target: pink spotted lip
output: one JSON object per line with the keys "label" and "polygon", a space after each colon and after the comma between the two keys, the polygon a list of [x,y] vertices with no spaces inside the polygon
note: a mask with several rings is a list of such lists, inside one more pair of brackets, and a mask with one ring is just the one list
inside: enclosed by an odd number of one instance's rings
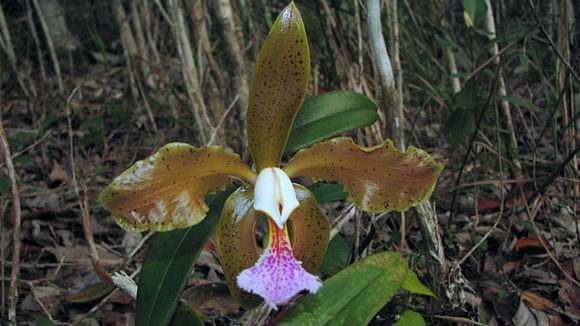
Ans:
{"label": "pink spotted lip", "polygon": [[276,311],[278,305],[282,305],[288,303],[295,295],[304,290],[315,293],[322,284],[319,282],[317,277],[308,273],[301,265],[302,263],[294,258],[291,247],[289,243],[286,228],[280,229],[272,223],[269,223],[270,227],[270,243],[254,266],[241,272],[237,278],[238,285],[244,290],[258,295],[262,297],[267,305]]}

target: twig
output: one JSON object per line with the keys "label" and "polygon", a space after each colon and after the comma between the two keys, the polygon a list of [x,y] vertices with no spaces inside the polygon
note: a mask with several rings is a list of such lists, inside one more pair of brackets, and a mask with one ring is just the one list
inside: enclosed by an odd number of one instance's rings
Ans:
{"label": "twig", "polygon": [[[89,253],[91,260],[91,262],[100,280],[104,283],[113,285],[112,279],[103,266],[100,260],[99,256],[94,239],[92,229],[90,218],[90,209],[88,195],[88,190],[85,182],[81,180],[81,186],[83,190],[83,200],[79,204],[82,214],[82,219],[83,229],[89,248]],[[78,190],[75,184],[75,190],[78,191]],[[78,194],[76,195],[80,198]]]}
{"label": "twig", "polygon": [[212,132],[210,136],[210,138],[207,144],[209,146],[213,145],[215,141],[215,139],[221,126],[230,112],[236,105],[237,102],[239,98],[240,98],[238,93],[232,102],[225,111],[216,126],[212,128]]}
{"label": "twig", "polygon": [[454,208],[457,195],[457,188],[461,179],[463,172],[470,154],[478,132],[480,129],[486,109],[488,106],[494,93],[490,91],[490,94],[487,99],[486,102],[481,109],[481,111],[476,123],[476,127],[470,139],[469,144],[466,151],[455,183],[455,189],[453,193],[450,210],[449,223],[454,215]]}
{"label": "twig", "polygon": [[55,71],[57,80],[58,88],[59,91],[62,95],[64,92],[64,85],[60,66],[53,41],[45,18],[43,13],[40,7],[38,0],[31,0],[35,8],[42,28],[45,35],[47,45],[49,50],[49,54],[51,59],[53,63],[53,67]]}
{"label": "twig", "polygon": [[350,220],[356,211],[352,209],[355,207],[355,203],[350,203],[342,212],[334,221],[334,222],[331,228],[330,234],[329,241],[333,239],[340,231],[345,224]]}
{"label": "twig", "polygon": [[533,16],[536,23],[546,38],[551,47],[563,64],[567,67],[571,74],[577,82],[580,82],[580,78],[578,74],[560,52],[543,25],[540,21],[538,17],[535,12],[535,7],[532,1],[528,0],[528,4],[530,7]]}
{"label": "twig", "polygon": [[20,261],[21,243],[20,239],[21,231],[21,209],[15,170],[11,157],[10,150],[6,134],[3,125],[3,121],[0,113],[0,142],[11,188],[12,203],[14,212],[13,221],[13,238],[12,261],[12,265],[10,281],[9,299],[8,318],[13,325],[17,325],[16,309],[18,301],[18,283],[20,271]]}
{"label": "twig", "polygon": [[[498,87],[498,94],[503,97],[507,95],[507,91],[505,79],[503,75],[503,70],[500,59],[498,43],[496,42],[496,28],[492,4],[490,0],[485,0],[487,7],[487,12],[484,20],[484,24],[488,34],[487,36],[490,41],[494,42],[490,49],[494,62],[498,69],[497,75]],[[511,114],[510,103],[506,100],[502,98],[501,103],[506,127],[510,134],[510,142],[508,143],[510,151],[510,155],[514,165],[517,169],[513,169],[514,174],[519,177],[521,166],[517,154],[517,138]]]}
{"label": "twig", "polygon": [[532,201],[536,199],[536,197],[541,196],[546,192],[548,186],[554,182],[556,178],[558,178],[564,169],[569,163],[569,162],[573,160],[580,150],[580,145],[577,145],[575,149],[571,151],[568,155],[553,171],[550,175],[530,197],[529,200]]}
{"label": "twig", "polygon": [[30,91],[35,98],[37,94],[33,88],[29,91],[24,82],[24,79],[18,67],[16,60],[13,43],[12,43],[8,26],[4,14],[2,5],[0,3],[0,48],[2,48],[6,54],[8,60],[13,71],[15,75],[19,85],[26,97],[30,97]]}
{"label": "twig", "polygon": [[[535,222],[535,215],[531,211],[528,204],[528,200],[526,197],[522,188],[520,188],[520,194],[523,201],[525,205],[526,212],[529,218],[530,223],[531,223],[535,233],[538,235],[538,238],[542,246],[548,255],[549,257],[560,270],[565,277],[577,286],[580,287],[580,283],[563,268],[558,260],[554,256],[550,250],[542,237],[538,228]],[[533,201],[537,203],[540,197],[536,197]]]}
{"label": "twig", "polygon": [[194,57],[184,20],[184,16],[181,1],[175,0],[167,0],[173,22],[173,30],[174,36],[182,66],[182,74],[185,84],[186,92],[191,103],[191,108],[199,134],[199,140],[202,144],[206,144],[208,139],[207,131],[212,128],[212,126],[201,91],[201,86],[198,79],[198,70],[194,61]]}

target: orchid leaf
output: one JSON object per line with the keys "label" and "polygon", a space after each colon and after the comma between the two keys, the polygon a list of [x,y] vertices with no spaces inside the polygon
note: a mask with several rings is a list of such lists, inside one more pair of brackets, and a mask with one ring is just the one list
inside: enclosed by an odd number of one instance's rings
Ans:
{"label": "orchid leaf", "polygon": [[182,143],[171,143],[159,149],[155,154],[144,160],[138,162],[113,180],[114,181],[101,192],[100,199],[104,208],[111,212],[114,219],[125,229],[131,231],[141,231],[145,230],[166,231],[198,224],[204,217],[208,209],[204,199],[206,194],[228,184],[230,180],[229,176],[236,176],[249,182],[255,178],[255,174],[245,163],[241,161],[238,155],[226,153],[221,147],[208,147],[198,148]]}
{"label": "orchid leaf", "polygon": [[314,143],[339,134],[346,131],[370,125],[378,119],[377,109],[375,103],[365,96],[359,93],[350,91],[335,91],[328,92],[306,100],[295,119],[286,148],[285,153],[291,153]]}
{"label": "orchid leaf", "polygon": [[181,302],[178,307],[174,314],[169,326],[204,326],[205,324],[199,314],[193,309],[186,304]]}
{"label": "orchid leaf", "polygon": [[401,286],[408,270],[407,263],[399,253],[393,252],[383,252],[365,258],[351,265],[324,282],[323,286],[314,294],[308,294],[297,303],[282,319],[278,325],[322,326],[339,325],[366,325],[383,306],[388,302]]}
{"label": "orchid leaf", "polygon": [[198,225],[188,228],[165,232],[156,233],[148,250],[146,258],[143,264],[138,288],[135,318],[135,324],[142,326],[163,326],[168,325],[178,304],[179,297],[190,275],[194,265],[204,245],[216,226],[220,215],[223,204],[232,190],[227,190],[214,195],[208,196],[209,210],[207,217]]}
{"label": "orchid leaf", "polygon": [[347,266],[350,258],[350,249],[344,238],[338,233],[329,243],[327,252],[326,253],[320,269],[321,272],[327,275],[333,275]]}
{"label": "orchid leaf", "polygon": [[268,36],[259,53],[253,73],[250,90],[247,117],[247,128],[249,148],[258,171],[266,167],[278,167],[294,119],[303,102],[307,89],[310,71],[310,54],[304,24],[296,6],[291,2],[280,14],[272,27]]}
{"label": "orchid leaf", "polygon": [[361,209],[371,212],[378,212],[392,210],[403,211],[426,200],[431,194],[443,165],[437,162],[425,152],[411,146],[404,152],[398,151],[390,140],[374,147],[361,147],[353,143],[352,139],[342,137],[318,144],[297,153],[283,170],[291,177],[303,176],[318,181],[338,181],[343,184],[349,195],[348,199],[356,203]]}
{"label": "orchid leaf", "polygon": [[414,311],[408,310],[406,310],[401,317],[400,320],[393,324],[392,326],[426,326],[426,324],[421,314],[418,313]]}
{"label": "orchid leaf", "polygon": [[320,203],[325,203],[335,201],[345,200],[348,196],[348,193],[344,192],[344,185],[337,183],[339,184],[324,184],[318,187],[312,191],[315,196],[316,200]]}
{"label": "orchid leaf", "polygon": [[410,292],[427,295],[435,297],[435,294],[420,281],[415,272],[410,269],[409,270],[402,285],[402,288]]}

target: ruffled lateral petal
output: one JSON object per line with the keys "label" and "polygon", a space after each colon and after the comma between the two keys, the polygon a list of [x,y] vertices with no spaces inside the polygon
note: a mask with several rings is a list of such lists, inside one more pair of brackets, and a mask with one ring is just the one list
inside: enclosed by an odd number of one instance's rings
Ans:
{"label": "ruffled lateral petal", "polygon": [[378,212],[392,210],[403,211],[422,202],[430,197],[443,166],[424,151],[411,146],[404,153],[395,148],[391,140],[387,140],[383,144],[373,147],[361,147],[353,143],[351,138],[341,137],[317,144],[308,149],[302,150],[295,155],[284,169],[289,177],[306,176],[316,181],[325,180],[334,180],[343,183],[351,201],[355,202],[363,210],[371,212]]}
{"label": "ruffled lateral petal", "polygon": [[243,289],[249,292],[257,294],[262,297],[267,305],[276,310],[278,305],[282,305],[288,303],[295,295],[304,290],[315,293],[322,284],[319,282],[317,277],[308,273],[294,257],[290,244],[287,231],[287,227],[280,229],[274,222],[269,219],[269,236],[270,240],[269,245],[260,257],[257,263],[252,267],[243,271],[237,278],[238,285]]}
{"label": "ruffled lateral petal", "polygon": [[247,128],[249,147],[250,151],[259,171],[267,167],[278,167],[286,143],[295,117],[303,102],[307,89],[310,71],[310,56],[307,38],[303,22],[299,12],[294,3],[290,3],[280,14],[272,27],[268,36],[259,53],[253,73],[250,90],[247,117]]}
{"label": "ruffled lateral petal", "polygon": [[253,189],[248,186],[239,187],[225,202],[215,235],[216,250],[222,266],[231,295],[239,304],[248,309],[256,308],[263,300],[258,296],[244,291],[236,284],[236,278],[242,270],[249,268],[257,261],[260,255],[260,249],[256,243],[255,232],[256,226],[262,214],[253,210],[254,196]]}
{"label": "ruffled lateral petal", "polygon": [[190,226],[198,223],[205,217],[208,207],[205,202],[205,194],[227,185],[230,176],[238,177],[249,182],[254,182],[256,175],[237,155],[227,153],[220,147],[208,147],[198,148],[182,143],[171,143],[161,148],[155,154],[144,160],[136,162],[133,166],[114,179],[112,183],[101,192],[100,199],[103,206],[123,228],[129,231],[141,231],[146,230],[165,231]]}
{"label": "ruffled lateral petal", "polygon": [[327,218],[320,209],[313,194],[306,188],[298,184],[294,184],[295,192],[300,205],[289,218],[291,243],[294,255],[298,260],[302,262],[302,266],[310,273],[315,273],[318,269],[324,258],[328,245],[330,234],[330,227]]}

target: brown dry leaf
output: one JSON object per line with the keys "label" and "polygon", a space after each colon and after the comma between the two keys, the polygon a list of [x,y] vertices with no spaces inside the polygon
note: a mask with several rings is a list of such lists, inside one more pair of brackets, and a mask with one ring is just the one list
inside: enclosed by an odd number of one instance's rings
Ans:
{"label": "brown dry leaf", "polygon": [[532,292],[526,291],[521,293],[521,298],[528,306],[538,310],[545,311],[553,308],[557,306],[551,301]]}
{"label": "brown dry leaf", "polygon": [[66,301],[80,303],[92,301],[102,297],[107,294],[115,288],[113,285],[102,283],[98,283],[90,285],[77,293],[66,295]]}
{"label": "brown dry leaf", "polygon": [[[542,241],[538,239],[525,238],[522,238],[518,239],[514,247],[515,251],[520,251],[523,249],[543,249]],[[552,249],[551,245],[544,239],[542,239],[548,250]]]}
{"label": "brown dry leaf", "polygon": [[549,316],[545,313],[528,307],[524,302],[520,300],[518,309],[512,320],[515,326],[543,326],[548,325],[550,320]]}
{"label": "brown dry leaf", "polygon": [[209,310],[218,311],[220,314],[225,315],[237,312],[241,307],[234,301],[229,292],[227,285],[222,282],[217,283],[206,283],[191,287],[185,290],[182,297],[190,306],[198,310]]}
{"label": "brown dry leaf", "polygon": [[69,183],[70,179],[69,175],[63,170],[61,165],[55,160],[53,160],[52,167],[51,171],[49,175],[49,182],[50,180],[51,184],[55,184],[58,183],[57,185],[65,184]]}
{"label": "brown dry leaf", "polygon": [[[63,262],[69,262],[91,264],[91,262],[88,250],[86,246],[77,245],[72,247],[47,247],[46,250],[55,255],[58,261],[63,260]],[[98,251],[101,263],[106,266],[114,266],[122,262],[122,258],[108,251],[101,246],[97,245],[97,251]]]}

